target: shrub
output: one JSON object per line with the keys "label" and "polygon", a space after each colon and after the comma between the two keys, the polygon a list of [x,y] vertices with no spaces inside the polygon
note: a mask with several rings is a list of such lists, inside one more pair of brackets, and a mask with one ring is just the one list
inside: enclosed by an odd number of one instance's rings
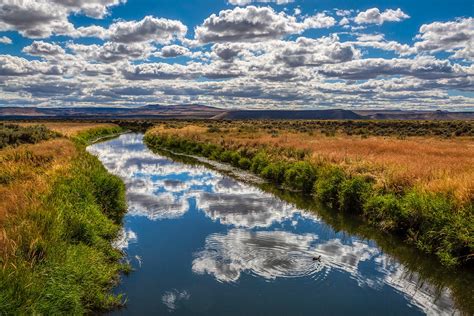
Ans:
{"label": "shrub", "polygon": [[232,152],[227,150],[223,150],[225,151],[222,151],[219,157],[219,160],[223,162],[230,163],[232,160]]}
{"label": "shrub", "polygon": [[365,202],[371,189],[371,184],[367,182],[367,180],[361,177],[355,177],[353,178],[347,179],[342,182],[338,196],[339,202],[339,208],[343,211],[355,213],[361,213]]}
{"label": "shrub", "polygon": [[281,184],[284,182],[285,178],[285,171],[287,167],[285,163],[281,162],[275,162],[268,165],[262,170],[261,175],[265,178],[277,184]]}
{"label": "shrub", "polygon": [[57,133],[50,130],[43,125],[23,126],[12,124],[6,124],[2,123],[0,126],[0,149],[4,148],[8,146],[17,146],[23,144],[33,144],[59,136]]}
{"label": "shrub", "polygon": [[237,167],[239,166],[239,162],[241,158],[241,156],[238,152],[234,151],[232,151],[231,154],[230,161],[232,165]]}
{"label": "shrub", "polygon": [[239,167],[245,170],[251,169],[250,168],[252,162],[251,161],[251,160],[245,157],[242,157],[239,161]]}
{"label": "shrub", "polygon": [[309,162],[303,161],[299,161],[290,165],[286,170],[284,176],[285,179],[284,182],[287,186],[307,193],[311,192],[313,186],[316,179],[316,174],[315,169]]}
{"label": "shrub", "polygon": [[317,182],[315,183],[314,192],[317,198],[324,203],[329,206],[333,208],[337,208],[339,206],[338,202],[338,194],[340,189],[341,183],[346,179],[344,171],[339,168],[335,167],[325,167],[319,174]]}
{"label": "shrub", "polygon": [[401,219],[402,215],[402,207],[400,204],[399,200],[395,195],[391,194],[387,194],[385,195],[377,195],[369,197],[364,206],[363,211],[364,215],[368,222],[385,230],[392,230],[399,229]]}
{"label": "shrub", "polygon": [[409,239],[421,249],[427,252],[434,253],[438,256],[445,265],[452,265],[457,264],[460,258],[464,258],[474,251],[474,236],[473,232],[474,222],[474,215],[471,208],[468,207],[459,209],[455,212],[451,211],[454,209],[453,202],[446,197],[438,194],[420,192],[413,190],[406,195],[403,200],[405,215],[409,225],[408,232]]}
{"label": "shrub", "polygon": [[266,153],[262,152],[258,152],[252,159],[252,161],[250,169],[253,172],[260,175],[262,171],[269,163],[269,159]]}

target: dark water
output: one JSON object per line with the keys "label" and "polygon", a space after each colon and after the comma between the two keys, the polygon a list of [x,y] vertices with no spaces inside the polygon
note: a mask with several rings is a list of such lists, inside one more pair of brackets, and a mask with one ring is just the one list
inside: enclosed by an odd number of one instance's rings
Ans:
{"label": "dark water", "polygon": [[393,255],[384,250],[372,239],[362,238],[345,219],[332,218],[322,213],[305,211],[297,206],[307,203],[304,199],[291,204],[256,186],[242,182],[202,165],[179,162],[153,153],[144,146],[141,134],[129,134],[89,147],[89,151],[96,155],[111,172],[123,178],[127,186],[129,211],[126,217],[123,237],[116,245],[123,249],[136,271],[124,277],[116,291],[127,296],[127,308],[114,312],[120,314],[163,314],[252,315],[256,314],[293,315],[323,315],[386,314],[401,315],[458,313],[454,290],[469,296],[469,288],[463,288],[462,277],[442,276],[442,268],[417,258],[396,241],[385,246]]}

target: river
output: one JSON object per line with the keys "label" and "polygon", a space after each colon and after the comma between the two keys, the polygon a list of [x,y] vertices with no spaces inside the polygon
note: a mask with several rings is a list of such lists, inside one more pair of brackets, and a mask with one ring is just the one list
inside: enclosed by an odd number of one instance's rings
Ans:
{"label": "river", "polygon": [[110,172],[121,177],[126,184],[129,210],[124,220],[124,231],[117,243],[135,270],[127,276],[123,276],[115,292],[124,294],[127,300],[126,307],[112,313],[117,314],[150,314],[263,315],[342,315],[391,314],[395,315],[448,314],[470,311],[473,301],[467,301],[473,290],[460,273],[446,272],[433,259],[424,259],[409,247],[395,240],[380,242],[386,237],[378,235],[348,219],[306,205],[313,205],[309,198],[288,198],[263,186],[242,181],[202,163],[172,158],[151,152],[144,144],[142,134],[125,134],[117,138],[89,146],[88,150],[99,158]]}

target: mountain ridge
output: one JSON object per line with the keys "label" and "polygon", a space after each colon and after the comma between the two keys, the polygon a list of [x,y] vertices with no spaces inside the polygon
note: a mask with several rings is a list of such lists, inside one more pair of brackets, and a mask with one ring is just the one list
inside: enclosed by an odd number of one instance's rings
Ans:
{"label": "mountain ridge", "polygon": [[256,109],[252,110],[236,109],[225,109],[199,104],[183,104],[171,105],[149,104],[144,106],[136,107],[60,107],[53,108],[35,107],[0,107],[0,119],[6,120],[23,119],[184,119],[249,120],[254,119],[258,120],[307,119],[335,120],[346,119],[358,120],[369,119],[385,120],[389,119],[404,120],[474,120],[474,112],[425,111],[381,110],[358,110],[336,109],[306,110],[286,110]]}

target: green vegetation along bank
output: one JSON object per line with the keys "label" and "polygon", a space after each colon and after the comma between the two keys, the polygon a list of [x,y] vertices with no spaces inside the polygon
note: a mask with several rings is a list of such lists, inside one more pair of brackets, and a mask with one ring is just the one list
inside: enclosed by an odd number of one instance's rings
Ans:
{"label": "green vegetation along bank", "polygon": [[[26,314],[65,315],[90,313],[115,307],[121,304],[121,297],[111,294],[110,290],[118,279],[120,271],[125,271],[129,267],[119,262],[123,254],[112,246],[112,242],[120,232],[122,217],[126,210],[124,183],[119,178],[108,173],[97,158],[86,151],[86,144],[100,137],[121,131],[116,127],[81,132],[70,140],[65,138],[61,144],[65,147],[70,146],[68,165],[59,172],[50,172],[52,168],[49,164],[58,157],[37,160],[38,155],[46,155],[47,142],[41,142],[26,150],[20,150],[3,156],[2,167],[7,170],[15,164],[22,164],[23,168],[32,168],[22,173],[22,179],[13,180],[6,184],[5,192],[17,185],[22,188],[20,183],[32,178],[43,167],[47,171],[34,178],[37,191],[43,193],[36,196],[33,191],[26,202],[14,201],[26,207],[19,212],[8,214],[1,220],[0,259],[0,315]],[[40,185],[48,186],[43,191]],[[25,176],[30,171],[31,177]]]}
{"label": "green vegetation along bank", "polygon": [[335,210],[356,215],[382,230],[396,234],[426,253],[435,254],[444,265],[451,266],[460,264],[471,265],[474,254],[474,212],[472,202],[460,204],[448,195],[423,191],[413,187],[392,192],[386,189],[375,188],[372,178],[349,174],[339,167],[327,162],[315,163],[297,155],[290,160],[283,156],[276,156],[262,149],[257,151],[246,148],[233,148],[225,142],[217,143],[201,141],[196,137],[184,137],[152,130],[145,135],[145,142],[152,149],[165,149],[176,152],[202,156],[215,160],[228,163],[240,168],[251,171],[275,184],[291,190],[297,190],[307,194],[311,194],[321,202]]}

